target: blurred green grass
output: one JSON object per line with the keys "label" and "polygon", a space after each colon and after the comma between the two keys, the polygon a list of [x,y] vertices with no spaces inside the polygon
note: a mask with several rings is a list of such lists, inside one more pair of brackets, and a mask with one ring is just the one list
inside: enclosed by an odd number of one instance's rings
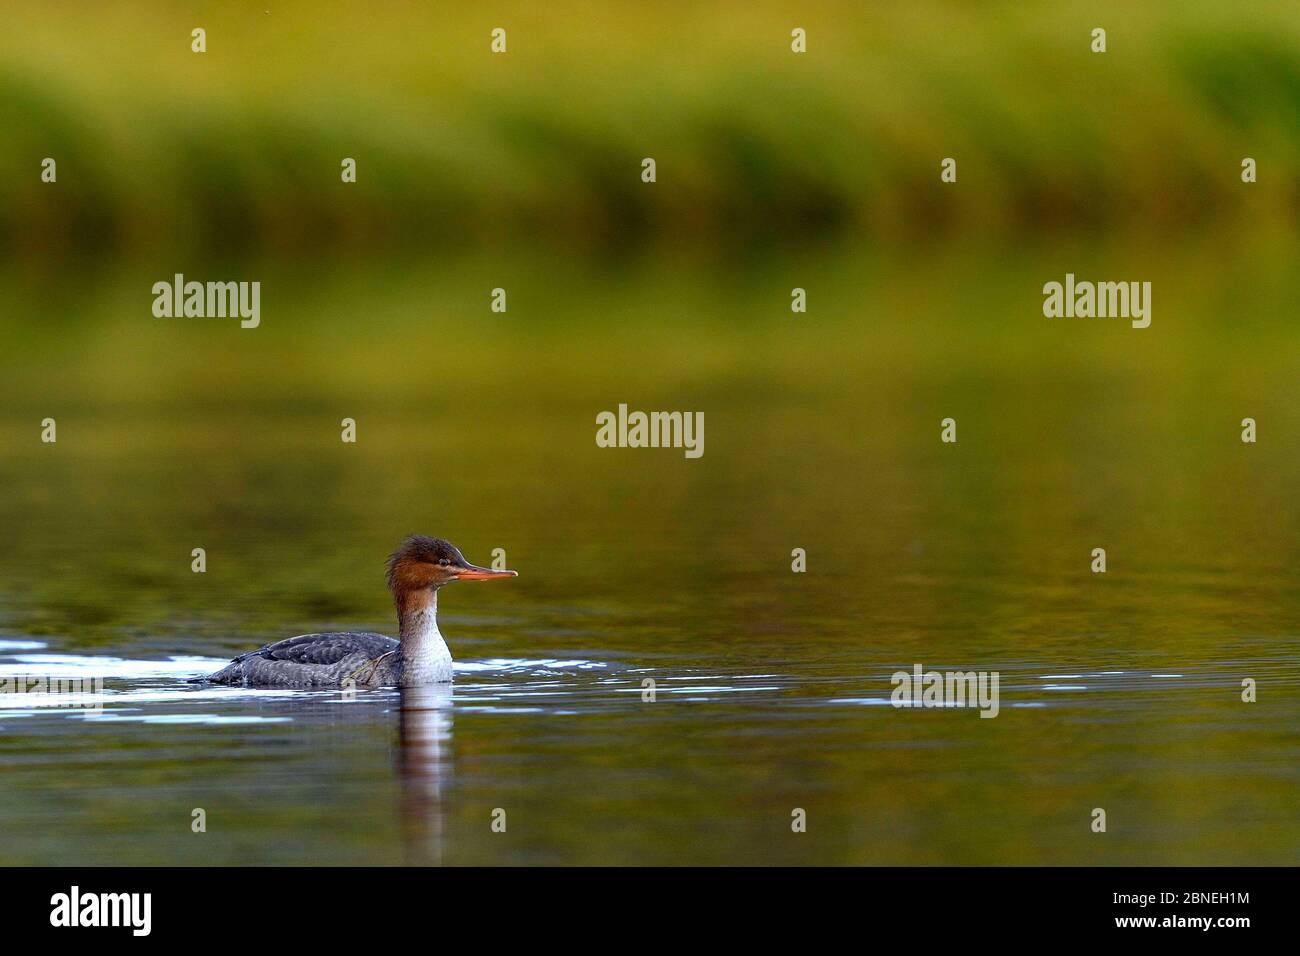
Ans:
{"label": "blurred green grass", "polygon": [[[782,4],[588,3],[384,6],[382,15],[366,4],[244,3],[183,7],[144,3],[32,5],[9,11],[0,43],[0,114],[5,117],[6,148],[0,152],[0,231],[7,256],[49,269],[60,254],[161,251],[206,256],[439,253],[537,240],[605,257],[644,248],[800,247],[819,240],[1033,242],[1048,235],[1127,230],[1162,235],[1192,228],[1294,228],[1300,160],[1300,5],[1171,1],[1139,4]],[[1246,154],[1259,160],[1260,182],[1243,187],[1239,163]],[[497,25],[509,30],[509,53],[489,53],[489,31]],[[39,162],[47,155],[59,161],[58,185],[39,183]],[[808,29],[809,53],[791,54],[788,34],[795,25]],[[358,159],[359,182],[345,187],[338,176],[345,155]],[[958,185],[939,183],[939,161],[958,158]],[[1092,27],[1108,29],[1109,53],[1089,52]],[[657,158],[659,183],[639,182],[643,156]],[[207,29],[208,53],[190,53],[189,31]]]}
{"label": "blurred green grass", "polygon": [[[805,402],[864,391],[901,369],[978,386],[983,376],[1096,373],[1249,397],[1293,376],[1292,328],[1300,134],[1300,6],[1270,3],[958,4],[609,4],[562,2],[538,9],[525,4],[370,6],[364,4],[66,5],[14,9],[0,40],[0,98],[8,146],[1,152],[0,399],[15,440],[46,413],[201,414],[239,404],[334,415],[336,406],[427,408],[433,372],[489,404],[568,403],[578,380],[590,394],[635,388],[674,407],[694,388]],[[1155,282],[1155,324],[1149,334],[1107,324],[1055,324],[1041,318],[1041,284],[1066,272]],[[174,273],[262,280],[265,323],[254,333],[217,320],[154,320],[150,286]],[[791,287],[810,289],[809,316],[789,313]],[[488,289],[509,289],[509,315],[488,312]],[[807,28],[810,53],[790,53],[789,29]],[[1241,156],[1259,160],[1260,182],[1240,183]],[[58,158],[58,184],[39,182],[40,158]],[[488,51],[493,26],[509,29],[509,53]],[[958,158],[957,184],[939,182],[939,159]],[[1109,53],[1090,53],[1090,29],[1108,29]],[[658,159],[659,183],[639,181],[642,156]],[[358,158],[359,182],[340,182],[341,157]],[[208,53],[190,53],[190,29],[207,29]]]}

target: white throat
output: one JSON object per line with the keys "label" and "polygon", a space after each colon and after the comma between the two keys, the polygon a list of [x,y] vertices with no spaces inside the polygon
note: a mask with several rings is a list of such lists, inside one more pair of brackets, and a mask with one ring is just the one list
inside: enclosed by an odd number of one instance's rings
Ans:
{"label": "white throat", "polygon": [[400,624],[401,656],[402,662],[401,685],[412,686],[450,681],[452,677],[452,658],[451,653],[437,626],[437,595],[435,591],[427,606],[403,614]]}

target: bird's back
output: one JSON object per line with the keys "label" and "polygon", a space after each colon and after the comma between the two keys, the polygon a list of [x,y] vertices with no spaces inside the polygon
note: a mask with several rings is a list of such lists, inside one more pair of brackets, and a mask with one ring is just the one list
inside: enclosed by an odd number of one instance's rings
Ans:
{"label": "bird's back", "polygon": [[206,678],[209,682],[221,684],[241,684],[266,687],[338,685],[360,668],[397,649],[400,642],[390,637],[372,632],[332,632],[300,635],[273,643],[234,658],[227,666]]}

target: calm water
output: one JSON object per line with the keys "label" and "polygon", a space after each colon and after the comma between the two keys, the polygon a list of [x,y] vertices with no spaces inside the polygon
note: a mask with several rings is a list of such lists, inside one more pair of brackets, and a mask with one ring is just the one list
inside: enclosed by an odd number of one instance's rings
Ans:
{"label": "calm water", "polygon": [[[1065,273],[1068,254],[897,271],[870,258],[762,265],[720,275],[573,277],[539,267],[514,281],[509,319],[488,319],[479,267],[344,277],[316,293],[264,292],[263,330],[160,324],[146,315],[152,265],[96,284],[92,307],[51,294],[9,323],[0,433],[0,675],[103,675],[104,691],[89,698],[0,700],[0,863],[114,863],[1295,863],[1300,842],[1299,416],[1294,335],[1277,321],[1294,289],[1274,260],[1195,249],[1156,268],[1153,327],[1049,322],[1038,313],[1040,284]],[[336,626],[393,631],[381,561],[407,531],[445,535],[481,564],[503,547],[517,581],[445,589],[440,619],[460,667],[455,685],[412,695],[196,688],[183,680],[267,640]],[[1001,672],[1001,714],[985,721],[973,710],[899,711],[887,705],[891,672],[913,666]],[[594,415],[618,406],[706,411],[706,454],[595,448]],[[809,317],[788,315],[790,276],[812,276]],[[1241,444],[1238,422],[1251,414],[1261,423],[1259,444]],[[958,444],[940,445],[939,420],[957,418]],[[342,417],[359,420],[355,447],[337,440]],[[37,441],[44,416],[58,418],[58,444]],[[1088,572],[1092,547],[1108,549],[1108,573]],[[1089,832],[1092,807],[1107,809],[1109,833]],[[793,547],[808,550],[808,573],[790,573]],[[207,549],[208,572],[190,572],[193,547]],[[790,832],[794,807],[808,811],[807,833]],[[1258,681],[1258,703],[1239,700],[1246,677]],[[202,807],[208,832],[191,833],[191,811]],[[491,832],[493,809],[506,811],[507,832]]]}

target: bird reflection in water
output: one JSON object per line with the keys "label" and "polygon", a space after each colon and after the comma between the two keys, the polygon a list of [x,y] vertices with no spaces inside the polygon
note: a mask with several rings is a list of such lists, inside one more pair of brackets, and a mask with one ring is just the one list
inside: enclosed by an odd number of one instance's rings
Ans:
{"label": "bird reflection in water", "polygon": [[451,768],[449,749],[452,731],[452,683],[400,688],[397,766],[399,780],[400,820],[407,865],[440,865],[442,860],[443,787],[450,782]]}

